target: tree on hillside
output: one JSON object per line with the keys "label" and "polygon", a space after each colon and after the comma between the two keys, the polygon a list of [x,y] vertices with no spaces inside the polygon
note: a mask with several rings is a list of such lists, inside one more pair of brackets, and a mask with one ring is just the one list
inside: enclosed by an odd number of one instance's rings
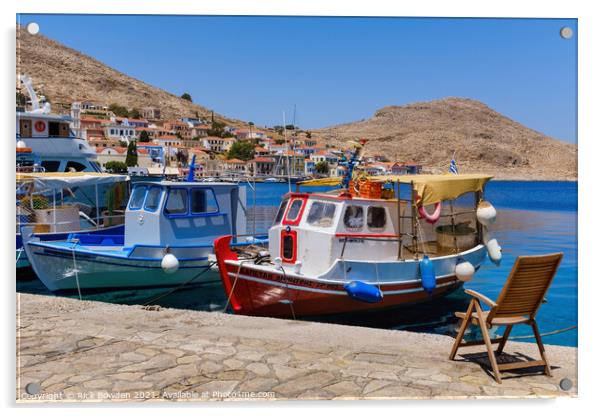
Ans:
{"label": "tree on hillside", "polygon": [[126,107],[120,105],[115,103],[111,103],[109,107],[109,110],[119,117],[129,117],[129,112]]}
{"label": "tree on hillside", "polygon": [[283,126],[278,125],[274,125],[276,126],[273,126],[274,132],[275,130],[278,134],[282,134],[284,130]]}
{"label": "tree on hillside", "polygon": [[150,142],[150,137],[147,131],[145,130],[144,130],[140,132],[139,140],[140,142],[145,143]]}
{"label": "tree on hillside", "polygon": [[312,136],[312,135],[310,131],[307,131],[306,134],[306,138],[310,139]]}
{"label": "tree on hillside", "polygon": [[22,93],[18,91],[16,93],[16,105],[22,107],[23,107],[26,105],[27,101],[27,97]]}
{"label": "tree on hillside", "polygon": [[128,166],[126,163],[119,161],[110,161],[105,164],[105,170],[112,173],[126,173],[127,171]]}
{"label": "tree on hillside", "polygon": [[140,112],[137,108],[133,108],[129,113],[129,117],[133,119],[141,119],[142,117],[141,113]]}
{"label": "tree on hillside", "polygon": [[296,128],[297,127],[292,124],[289,124],[285,126],[286,130],[295,130]]}
{"label": "tree on hillside", "polygon": [[316,173],[321,174],[328,174],[329,172],[329,166],[327,162],[325,161],[319,161],[315,166]]}
{"label": "tree on hillside", "polygon": [[138,159],[136,142],[133,139],[129,144],[127,150],[126,160],[125,162],[128,167],[132,167],[137,166]]}
{"label": "tree on hillside", "polygon": [[227,155],[227,159],[234,159],[234,158],[246,161],[253,159],[254,155],[254,150],[255,146],[252,142],[248,141],[240,141],[234,143],[231,147]]}
{"label": "tree on hillside", "polygon": [[182,94],[181,98],[190,102],[192,102],[192,98],[190,94],[189,93],[186,93]]}
{"label": "tree on hillside", "polygon": [[222,123],[217,121],[213,121],[211,127],[207,132],[209,136],[214,136],[221,137],[224,135],[225,131],[225,123]]}

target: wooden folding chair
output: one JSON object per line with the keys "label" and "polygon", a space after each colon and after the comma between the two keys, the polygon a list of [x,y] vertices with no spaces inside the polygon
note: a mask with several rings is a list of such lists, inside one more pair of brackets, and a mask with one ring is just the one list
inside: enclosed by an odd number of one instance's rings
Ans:
{"label": "wooden folding chair", "polygon": [[[496,302],[473,290],[464,290],[468,295],[472,296],[468,309],[465,313],[458,312],[454,315],[462,319],[461,324],[449,358],[453,360],[459,347],[485,344],[493,373],[496,381],[501,384],[500,371],[539,366],[544,366],[544,371],[547,376],[551,376],[550,368],[545,355],[544,346],[535,320],[535,316],[554,277],[563,256],[562,252],[548,255],[532,256],[521,256],[517,258],[504,287],[500,293]],[[505,346],[513,326],[517,324],[526,324],[531,326],[541,355],[541,360],[507,363],[498,363],[491,344],[499,343],[497,354],[501,354]],[[480,326],[483,337],[483,341],[462,342],[464,334],[469,324]],[[500,326],[506,326],[505,332],[501,338],[491,340],[488,331],[493,325]],[[481,301],[490,307],[490,311],[484,311],[481,306]]]}

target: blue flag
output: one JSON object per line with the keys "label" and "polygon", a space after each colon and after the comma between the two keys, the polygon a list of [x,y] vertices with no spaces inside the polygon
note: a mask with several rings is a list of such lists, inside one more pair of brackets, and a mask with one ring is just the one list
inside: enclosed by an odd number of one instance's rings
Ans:
{"label": "blue flag", "polygon": [[454,157],[452,157],[449,168],[449,172],[454,174],[458,174],[458,168]]}

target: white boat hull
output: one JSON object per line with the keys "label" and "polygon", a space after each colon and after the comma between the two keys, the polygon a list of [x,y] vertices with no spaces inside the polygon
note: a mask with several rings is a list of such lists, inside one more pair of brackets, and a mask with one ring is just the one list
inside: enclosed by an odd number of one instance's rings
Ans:
{"label": "white boat hull", "polygon": [[[167,273],[161,268],[161,256],[142,258],[121,258],[99,254],[86,253],[76,250],[71,250],[65,247],[52,247],[46,243],[26,242],[25,247],[32,266],[38,277],[50,291],[61,294],[75,293],[80,292],[84,295],[88,292],[106,291],[127,289],[176,286],[191,281],[195,284],[220,280],[217,275],[207,270],[211,266],[207,256],[212,251],[211,247],[199,248],[199,256],[192,260],[180,259],[178,271],[171,273]],[[172,248],[171,252],[178,257],[178,250]]]}

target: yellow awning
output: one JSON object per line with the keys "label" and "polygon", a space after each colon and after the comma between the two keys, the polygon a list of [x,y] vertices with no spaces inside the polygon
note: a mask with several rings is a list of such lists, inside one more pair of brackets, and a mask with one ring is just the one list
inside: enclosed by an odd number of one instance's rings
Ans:
{"label": "yellow awning", "polygon": [[[429,205],[442,201],[455,199],[468,192],[473,192],[482,191],[484,186],[493,176],[481,174],[447,174],[435,175],[425,174],[423,175],[396,175],[368,176],[366,179],[377,182],[397,182],[409,185],[413,183],[414,189],[422,205]],[[341,184],[341,178],[322,178],[299,182],[298,184],[304,186],[335,186]]]}
{"label": "yellow awning", "polygon": [[384,181],[397,182],[405,184],[413,184],[414,189],[422,205],[430,205],[441,201],[454,199],[468,192],[473,192],[482,191],[484,186],[493,176],[481,174],[452,174],[430,175],[395,175],[373,176],[367,178],[372,181]]}
{"label": "yellow awning", "polygon": [[306,186],[336,186],[341,184],[341,182],[342,178],[338,177],[327,177],[329,178],[312,179],[304,181],[297,182],[297,185]]}

